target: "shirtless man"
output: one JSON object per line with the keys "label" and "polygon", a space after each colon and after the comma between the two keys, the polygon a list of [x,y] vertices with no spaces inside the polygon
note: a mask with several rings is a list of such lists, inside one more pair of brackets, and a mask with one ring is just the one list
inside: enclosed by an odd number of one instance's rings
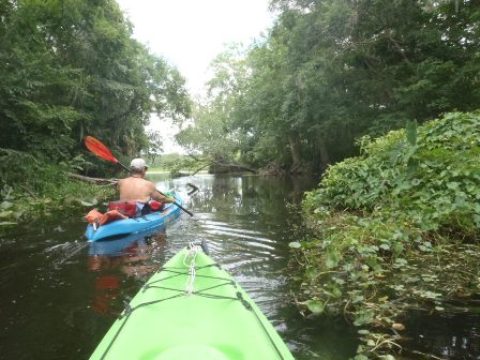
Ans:
{"label": "shirtless man", "polygon": [[132,160],[130,164],[131,172],[130,177],[119,180],[118,185],[120,200],[127,201],[138,201],[136,202],[145,204],[152,200],[156,200],[161,202],[170,203],[176,201],[173,199],[162,195],[157,191],[154,183],[144,179],[146,171],[148,167],[143,159],[137,158]]}

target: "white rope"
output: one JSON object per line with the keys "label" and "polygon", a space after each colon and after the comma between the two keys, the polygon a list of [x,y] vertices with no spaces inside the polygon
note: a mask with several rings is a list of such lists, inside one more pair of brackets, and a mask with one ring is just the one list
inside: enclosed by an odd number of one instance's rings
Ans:
{"label": "white rope", "polygon": [[[188,267],[189,269],[189,276],[187,280],[186,288],[185,290],[188,295],[191,295],[194,291],[194,285],[196,273],[195,267],[196,263],[196,258],[197,254],[200,249],[198,245],[191,243],[189,247],[190,248],[188,252],[184,258],[183,261],[184,266]],[[187,261],[189,258],[191,262],[187,263]]]}

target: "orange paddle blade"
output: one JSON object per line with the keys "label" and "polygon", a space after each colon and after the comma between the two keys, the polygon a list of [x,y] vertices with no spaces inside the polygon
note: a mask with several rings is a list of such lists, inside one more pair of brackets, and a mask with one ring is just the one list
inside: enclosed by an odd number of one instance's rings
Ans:
{"label": "orange paddle blade", "polygon": [[91,136],[86,136],[84,139],[84,143],[88,150],[89,150],[94,154],[103,159],[114,163],[118,163],[118,161],[108,148],[101,142],[97,139]]}

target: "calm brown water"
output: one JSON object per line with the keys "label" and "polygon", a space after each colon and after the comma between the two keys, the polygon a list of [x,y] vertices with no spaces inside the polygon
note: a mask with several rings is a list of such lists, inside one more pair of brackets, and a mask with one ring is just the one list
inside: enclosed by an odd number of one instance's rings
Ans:
{"label": "calm brown water", "polygon": [[250,177],[217,177],[205,175],[174,180],[159,180],[159,189],[185,189],[185,182],[194,182],[200,189],[189,207],[195,214],[195,218],[183,217],[166,231],[166,241],[160,236],[132,241],[122,240],[99,245],[89,245],[83,237],[85,225],[79,216],[23,226],[0,240],[0,359],[87,359],[123,307],[123,302],[129,300],[156,269],[191,240],[206,240],[213,258],[224,266],[250,295],[278,330],[298,359],[347,359],[353,355],[356,347],[355,332],[340,320],[334,319],[320,323],[302,318],[290,302],[286,270],[289,254],[288,242],[298,239],[299,217],[294,204],[301,200],[303,191],[314,185],[311,181]]}
{"label": "calm brown water", "polygon": [[[123,308],[123,302],[129,300],[156,269],[180,249],[193,240],[206,240],[213,258],[224,266],[246,290],[274,325],[298,359],[344,360],[353,357],[357,345],[356,330],[335,318],[313,321],[301,317],[290,302],[286,265],[289,259],[288,243],[302,238],[301,221],[296,205],[301,200],[303,192],[315,185],[310,180],[249,177],[216,177],[206,175],[172,180],[157,178],[160,189],[185,189],[187,181],[194,183],[201,189],[188,207],[196,214],[193,218],[183,217],[166,231],[166,241],[162,235],[151,238],[127,239],[92,245],[88,244],[83,237],[85,226],[80,215],[24,225],[6,236],[0,237],[0,359],[87,359],[97,344]],[[480,316],[473,314],[446,315],[442,317],[413,312],[405,322],[407,326],[407,345],[424,353],[431,353],[442,359],[480,359]]]}

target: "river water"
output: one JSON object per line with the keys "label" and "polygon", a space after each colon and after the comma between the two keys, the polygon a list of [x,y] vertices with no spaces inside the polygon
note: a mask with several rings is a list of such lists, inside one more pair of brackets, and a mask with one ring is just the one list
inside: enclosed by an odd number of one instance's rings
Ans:
{"label": "river water", "polygon": [[[187,181],[193,183],[201,189],[192,199],[188,206],[196,215],[192,218],[185,215],[162,234],[153,237],[91,245],[83,237],[85,225],[80,216],[60,217],[25,225],[0,239],[0,359],[87,359],[129,299],[134,295],[155,270],[180,249],[193,240],[205,240],[209,246],[212,258],[223,265],[249,294],[276,328],[297,359],[312,359],[343,360],[353,357],[357,346],[356,331],[341,318],[314,320],[302,317],[291,301],[287,264],[289,260],[289,242],[298,240],[303,236],[298,206],[304,191],[316,186],[311,180],[267,178],[248,176],[223,176],[200,175],[178,179],[156,179],[159,189],[185,190]],[[449,354],[451,358],[474,359],[459,344],[457,351],[451,346],[452,337],[444,332],[434,339],[443,339],[436,345],[442,355]],[[413,335],[421,350],[437,353],[434,346],[426,346],[422,340],[429,330],[428,319],[416,325],[415,329],[427,326]],[[472,343],[472,330],[467,342]],[[466,339],[457,339],[457,344]],[[479,332],[473,328],[473,335]]]}
{"label": "river water", "polygon": [[298,359],[347,359],[354,354],[356,346],[355,333],[340,318],[321,323],[303,318],[291,303],[286,271],[289,254],[288,242],[297,240],[300,221],[297,204],[301,199],[303,191],[315,185],[310,181],[296,181],[246,176],[228,177],[203,175],[188,178],[159,180],[159,189],[185,189],[187,181],[196,184],[200,190],[193,198],[189,207],[196,215],[192,218],[184,215],[179,221],[166,229],[166,240],[159,236],[131,243],[122,250],[122,245],[90,246],[83,237],[85,225],[80,216],[52,219],[48,222],[28,224],[0,240],[0,359],[87,359],[122,309],[124,301],[128,301],[155,270],[180,249],[193,240],[207,240],[212,257],[224,266],[249,294],[277,329]]}

